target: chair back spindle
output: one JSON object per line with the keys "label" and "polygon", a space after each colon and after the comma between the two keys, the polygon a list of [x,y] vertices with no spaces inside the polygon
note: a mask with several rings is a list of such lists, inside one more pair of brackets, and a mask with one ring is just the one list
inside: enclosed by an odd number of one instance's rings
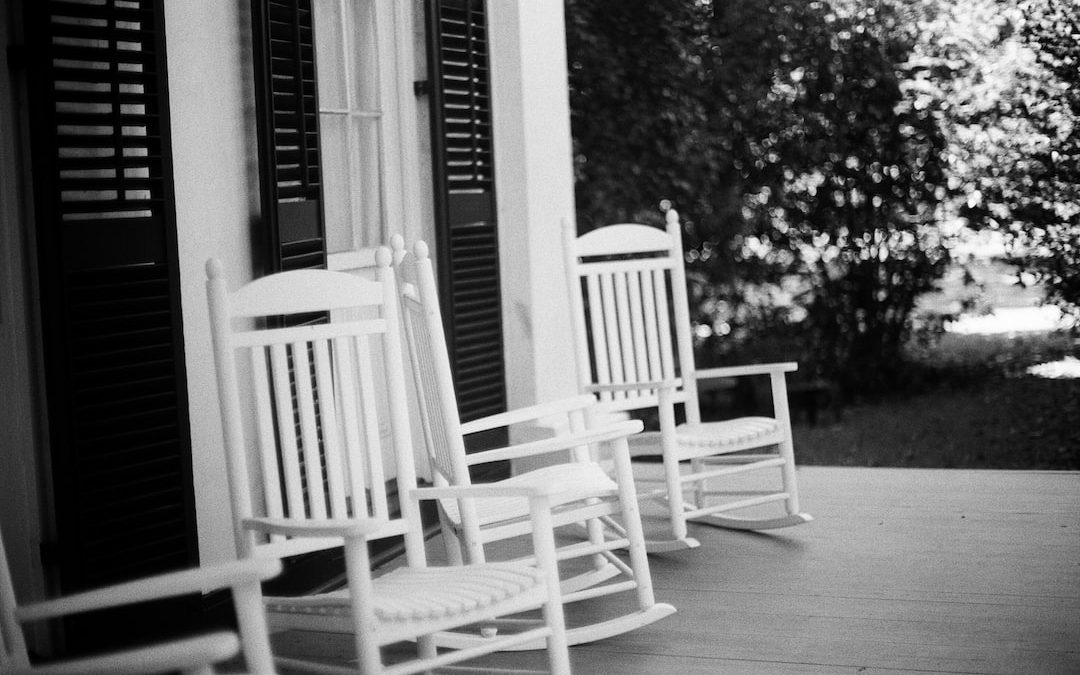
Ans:
{"label": "chair back spindle", "polygon": [[[300,270],[257,280],[229,294],[218,263],[211,261],[207,267],[213,331],[223,413],[235,532],[239,554],[278,558],[342,545],[339,539],[289,539],[282,535],[258,536],[241,526],[244,518],[335,519],[374,517],[392,522],[378,536],[406,535],[410,563],[423,558],[417,529],[405,525],[416,506],[412,500],[400,500],[400,515],[392,519],[382,455],[395,456],[399,493],[404,494],[416,485],[405,400],[403,364],[401,358],[396,284],[389,266],[390,252],[384,249],[377,254],[378,265],[376,282],[345,273]],[[335,319],[315,325],[283,326],[282,316],[322,313]],[[256,472],[248,474],[248,460],[257,462]],[[379,401],[376,392],[385,392],[389,401]],[[244,411],[255,411],[247,420]]]}
{"label": "chair back spindle", "polygon": [[[658,443],[643,443],[637,450],[662,456],[673,543],[689,543],[687,520],[697,519],[735,529],[770,529],[808,522],[811,518],[799,510],[785,378],[785,374],[798,368],[793,362],[696,369],[685,264],[678,213],[662,202],[667,227],[662,230],[648,225],[621,223],[599,228],[580,236],[564,223],[565,262],[569,277],[579,387],[600,397],[600,407],[616,413],[655,408],[660,434]],[[773,417],[752,416],[703,422],[698,392],[699,382],[759,376],[769,377],[774,409]],[[722,491],[710,486],[730,477],[779,467],[782,488],[745,489]],[[728,511],[748,513],[758,507],[783,500],[785,513],[779,517],[725,515]],[[676,413],[680,405],[686,420],[680,424]],[[684,493],[692,493],[691,501],[683,501]]]}
{"label": "chair back spindle", "polygon": [[438,295],[428,249],[424,242],[418,241],[413,255],[402,255],[400,263],[401,276],[406,279],[401,290],[403,314],[411,357],[416,365],[414,369],[414,382],[420,405],[420,416],[427,439],[433,476],[455,485],[468,485],[470,480],[460,425],[453,422],[460,419],[453,387],[453,380],[446,354],[447,348],[440,315],[434,310],[438,305]]}
{"label": "chair back spindle", "polygon": [[[417,393],[420,417],[433,481],[438,485],[467,486],[471,483],[459,413],[438,302],[438,293],[428,247],[423,241],[416,241],[412,257],[400,250],[395,257],[403,284],[400,302],[410,355],[413,360],[414,387]],[[475,502],[471,500],[458,500],[466,547],[474,563],[484,560],[483,545],[476,539],[480,524]],[[396,248],[403,249],[403,242],[398,241]]]}
{"label": "chair back spindle", "polygon": [[[579,384],[585,390],[593,382],[602,385],[630,385],[681,377],[679,363],[693,364],[692,344],[679,333],[680,326],[690,326],[686,305],[685,275],[682,266],[681,239],[675,211],[669,211],[667,230],[634,224],[620,224],[617,229],[602,228],[578,237],[569,225],[564,224],[565,249],[568,257],[567,268],[576,270],[577,287],[571,294]],[[605,390],[598,393],[601,403],[610,410],[629,410],[657,405],[656,390],[644,385],[641,389]],[[674,394],[676,402],[685,402],[693,393],[693,384],[684,382]]]}

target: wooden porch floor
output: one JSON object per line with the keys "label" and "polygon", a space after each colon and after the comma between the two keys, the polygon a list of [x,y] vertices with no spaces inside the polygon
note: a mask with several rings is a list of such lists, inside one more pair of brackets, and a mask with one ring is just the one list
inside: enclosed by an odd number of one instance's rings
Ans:
{"label": "wooden porch floor", "polygon": [[[653,625],[602,642],[570,648],[576,674],[911,673],[1080,674],[1080,473],[802,467],[798,472],[804,508],[816,517],[811,524],[768,534],[742,533],[695,525],[690,533],[703,543],[699,549],[650,557],[657,600],[673,604],[679,612]],[[341,635],[291,633],[279,637],[276,647],[294,654],[317,654],[328,661],[348,661],[351,639]],[[545,669],[544,652],[494,655],[476,663],[493,672],[505,667]],[[608,598],[567,606],[567,621],[572,624],[615,609],[620,600]]]}

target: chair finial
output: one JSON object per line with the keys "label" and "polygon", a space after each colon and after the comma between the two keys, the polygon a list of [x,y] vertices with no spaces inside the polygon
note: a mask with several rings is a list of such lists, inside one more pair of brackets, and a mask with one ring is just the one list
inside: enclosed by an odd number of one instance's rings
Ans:
{"label": "chair finial", "polygon": [[216,279],[224,276],[224,270],[222,262],[217,258],[211,258],[207,260],[205,267],[207,276],[210,279]]}
{"label": "chair finial", "polygon": [[376,265],[381,268],[386,268],[391,265],[392,255],[390,249],[384,246],[381,246],[377,248],[375,256]]}
{"label": "chair finial", "polygon": [[665,217],[665,222],[668,227],[674,226],[678,228],[679,222],[679,217],[678,213],[675,209],[670,207],[670,202],[668,202],[669,206],[666,210]]}
{"label": "chair finial", "polygon": [[417,240],[414,245],[414,254],[418,260],[423,260],[428,258],[429,254],[429,246],[422,240]]}
{"label": "chair finial", "polygon": [[395,266],[401,263],[406,254],[406,250],[404,237],[400,233],[396,233],[390,236],[390,244],[392,251],[393,263]]}

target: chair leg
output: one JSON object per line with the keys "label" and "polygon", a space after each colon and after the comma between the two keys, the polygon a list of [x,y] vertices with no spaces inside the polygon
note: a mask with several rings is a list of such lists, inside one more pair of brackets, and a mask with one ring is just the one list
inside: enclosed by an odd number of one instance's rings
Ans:
{"label": "chair leg", "polygon": [[684,540],[689,537],[684,513],[681,476],[679,466],[677,448],[675,410],[670,398],[670,392],[661,388],[658,410],[661,435],[661,448],[672,532],[674,540]]}
{"label": "chair leg", "polygon": [[[705,479],[698,479],[693,482],[693,502],[696,507],[701,507],[705,506],[707,488]],[[699,475],[705,470],[705,461],[701,458],[693,458],[691,461],[691,470],[692,474]]]}
{"label": "chair leg", "polygon": [[[586,525],[588,533],[588,539],[591,545],[602,545],[605,541],[605,528],[603,523],[597,518],[592,518],[587,521]],[[607,567],[608,563],[602,554],[597,553],[592,556],[592,563],[595,571],[599,571]],[[600,500],[589,500],[589,502],[596,502]]]}
{"label": "chair leg", "polygon": [[570,669],[567,638],[561,592],[556,549],[554,541],[554,529],[551,517],[549,497],[544,496],[530,498],[530,511],[534,521],[532,539],[537,566],[545,573],[545,583],[547,599],[542,608],[542,614],[551,634],[545,639],[551,673],[561,675],[570,675]]}
{"label": "chair leg", "polygon": [[781,467],[783,487],[788,496],[785,502],[786,509],[788,514],[798,514],[800,510],[794,459],[793,444],[788,440],[780,444],[779,448],[781,456],[785,459],[784,463]]}
{"label": "chair leg", "polygon": [[[621,447],[615,448],[616,468],[619,487],[620,504],[622,509],[624,525],[629,541],[629,554],[635,579],[639,606],[644,610],[656,604],[651,583],[651,575],[645,545],[643,528],[641,522],[636,491],[626,438],[620,438],[614,442]],[[685,518],[683,523],[684,533],[681,537],[685,537]]]}
{"label": "chair leg", "polygon": [[677,540],[686,539],[688,535],[687,522],[684,514],[685,510],[681,484],[679,464],[675,454],[665,452],[663,459],[670,522],[673,538]]}
{"label": "chair leg", "polygon": [[232,590],[239,632],[241,636],[243,654],[248,671],[255,673],[266,672],[273,672],[274,666],[265,611],[263,605],[259,582],[255,581],[248,584],[237,585]]}
{"label": "chair leg", "polygon": [[442,537],[447,559],[449,565],[458,566],[463,564],[462,546],[461,541],[457,534],[453,524],[444,515],[440,514]]}
{"label": "chair leg", "polygon": [[434,658],[437,656],[437,648],[434,636],[430,635],[426,635],[418,638],[417,643],[417,651],[419,658],[426,660]]}
{"label": "chair leg", "polygon": [[571,671],[569,660],[568,645],[565,629],[562,607],[558,602],[553,602],[550,598],[542,609],[545,621],[552,629],[552,633],[547,637],[546,645],[551,675],[570,675]]}
{"label": "chair leg", "polygon": [[345,541],[345,553],[346,573],[350,595],[350,602],[354,620],[354,640],[359,670],[365,673],[376,673],[382,671],[381,653],[374,629],[376,623],[372,599],[374,595],[370,577],[367,572],[370,566],[366,539],[347,537]]}
{"label": "chair leg", "polygon": [[800,510],[795,471],[795,462],[791,428],[790,416],[785,377],[783,373],[773,372],[770,377],[775,419],[784,431],[784,438],[779,444],[778,450],[785,463],[781,467],[784,490],[790,495],[786,501],[786,508],[789,515],[799,514]]}

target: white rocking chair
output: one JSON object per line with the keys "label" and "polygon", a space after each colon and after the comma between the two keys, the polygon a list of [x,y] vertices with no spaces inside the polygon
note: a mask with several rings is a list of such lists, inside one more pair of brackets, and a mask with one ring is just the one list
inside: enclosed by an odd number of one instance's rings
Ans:
{"label": "white rocking chair", "polygon": [[[401,674],[430,670],[524,643],[546,642],[552,672],[569,673],[548,490],[542,487],[416,488],[400,339],[397,293],[387,248],[377,253],[377,282],[326,270],[291,271],[264,277],[229,293],[218,261],[208,262],[208,288],[237,547],[242,556],[273,559],[345,545],[347,588],[309,596],[265,598],[272,630],[299,629],[354,633],[360,672]],[[418,499],[458,499],[466,510],[476,498],[521,502],[530,516],[536,563],[427,567]],[[545,620],[537,627],[516,634],[491,638],[471,648],[437,654],[431,634],[539,607]],[[403,535],[407,564],[372,578],[367,541]],[[380,646],[416,639],[420,658],[384,667]],[[395,516],[387,494],[383,463],[384,453],[395,461],[401,514]],[[329,323],[278,328],[274,316],[341,316]],[[352,669],[279,657],[278,665],[321,672],[356,672]],[[252,438],[246,435],[245,412],[254,414]],[[240,373],[247,375],[249,397],[241,398]],[[258,468],[248,473],[249,449]]]}
{"label": "white rocking chair", "polygon": [[[0,673],[32,675],[104,675],[169,673],[179,671],[186,675],[206,675],[216,672],[213,665],[234,659],[242,650],[245,663],[250,673],[274,673],[266,621],[261,601],[260,582],[281,572],[278,561],[246,561],[170,573],[38,602],[17,604],[2,538],[0,534]],[[241,638],[233,631],[221,631],[100,655],[31,664],[22,625],[58,619],[73,615],[154,600],[210,591],[219,588],[231,588]]]}
{"label": "white rocking chair", "polygon": [[[412,365],[432,474],[436,485],[470,486],[470,467],[503,460],[545,457],[560,462],[487,485],[508,486],[546,486],[552,490],[555,527],[585,523],[589,540],[559,548],[559,560],[587,557],[590,569],[562,581],[563,603],[567,603],[626,591],[636,592],[636,611],[592,624],[567,628],[569,645],[596,641],[644,626],[675,612],[671,604],[655,603],[626,438],[642,429],[639,421],[626,421],[597,429],[586,429],[586,413],[596,402],[595,397],[587,395],[521,409],[466,423],[460,423],[434,275],[427,247],[421,240],[414,245],[414,256],[406,257],[402,240],[396,236],[392,242],[400,273],[399,284]],[[477,502],[461,509],[455,501],[445,500],[439,503],[442,529],[450,558],[461,560],[463,547],[470,564],[485,561],[485,544],[527,534],[533,528],[521,506],[506,502]],[[463,436],[558,416],[565,418],[570,432],[558,437],[466,454]],[[614,481],[589,455],[589,446],[598,444],[610,447],[616,469]],[[629,565],[614,554],[615,549],[629,549]],[[605,531],[618,533],[605,541]]]}
{"label": "white rocking chair", "polygon": [[[666,212],[666,230],[639,224],[619,224],[602,227],[578,237],[570,225],[564,225],[566,264],[569,277],[579,380],[582,390],[599,394],[601,408],[613,413],[658,407],[660,437],[642,453],[662,455],[665,488],[649,495],[665,497],[669,506],[672,540],[650,542],[650,550],[665,550],[698,544],[688,536],[687,520],[744,530],[765,530],[810,522],[811,516],[800,512],[785,379],[785,373],[797,369],[795,362],[703,369],[695,368],[679,220],[675,209]],[[751,375],[770,376],[774,415],[705,422],[701,421],[698,385],[708,379],[741,377]],[[779,489],[741,491],[713,489],[710,481],[761,470],[780,471]],[[781,515],[761,514],[761,505],[783,502]],[[675,405],[684,404],[686,423],[676,425]],[[731,515],[731,511],[754,509],[750,515]]]}

